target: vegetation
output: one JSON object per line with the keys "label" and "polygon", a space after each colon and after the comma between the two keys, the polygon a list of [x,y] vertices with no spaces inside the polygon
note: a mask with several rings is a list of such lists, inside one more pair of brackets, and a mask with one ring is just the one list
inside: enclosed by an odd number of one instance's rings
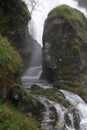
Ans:
{"label": "vegetation", "polygon": [[34,94],[44,96],[53,101],[57,102],[61,104],[67,108],[70,107],[70,103],[69,102],[65,100],[65,98],[61,92],[60,93],[59,89],[55,88],[51,88],[45,89],[38,87],[40,86],[34,85],[31,87],[31,93]]}
{"label": "vegetation", "polygon": [[[15,46],[18,51],[19,49],[20,54],[22,53],[25,55],[23,56],[28,56],[30,52],[31,51],[29,47],[27,48],[25,44],[22,49],[22,43],[23,39],[22,36],[24,36],[25,38],[26,29],[28,22],[28,21],[30,18],[30,14],[25,3],[21,0],[0,0],[0,99],[0,130],[40,130],[38,122],[37,122],[29,116],[23,113],[23,112],[27,113],[30,111],[26,112],[25,107],[24,109],[25,111],[21,112],[22,108],[26,106],[21,106],[21,103],[22,105],[24,100],[23,98],[28,96],[27,95],[22,85],[21,84],[21,80],[20,82],[22,67],[22,62],[21,58],[19,54],[11,45],[11,44]],[[27,98],[26,97],[25,101],[27,105]],[[30,103],[30,99],[29,101],[28,103]],[[15,107],[16,105],[16,109]]]}
{"label": "vegetation", "polygon": [[[79,11],[73,8],[66,5],[62,5],[55,8],[48,14],[48,17],[46,21],[45,26],[43,38],[44,46],[45,46],[48,41],[49,48],[48,52],[44,53],[43,65],[45,69],[45,73],[53,75],[54,85],[57,89],[62,89],[77,93],[80,96],[87,102],[87,52],[87,27],[87,20],[85,16]],[[49,56],[51,60],[49,60],[48,56]],[[55,96],[57,94],[54,94],[54,98]],[[44,47],[44,48],[48,49],[45,47]],[[53,64],[54,68],[52,66]],[[49,72],[50,69],[50,74]]]}
{"label": "vegetation", "polygon": [[14,0],[10,0],[8,1],[4,0],[0,0],[0,8],[2,12],[0,16],[0,32],[2,33],[6,30],[10,29],[11,31],[11,29],[16,30],[16,32],[20,33],[21,29],[20,31],[19,27],[21,23],[25,23],[30,18],[30,14],[24,2],[21,1],[23,0],[16,0],[18,1]]}
{"label": "vegetation", "polygon": [[68,80],[70,81],[66,80],[62,80],[64,81],[60,80],[58,81],[54,84],[54,88],[55,87],[59,89],[62,89],[67,90],[73,92],[77,94],[81,97],[83,98],[83,101],[84,99],[87,103],[87,88],[84,86],[86,85],[82,85],[84,84],[80,81],[79,83],[78,80],[70,80],[72,81]]}
{"label": "vegetation", "polygon": [[7,88],[9,85],[10,84],[13,82],[15,82],[19,77],[19,75],[21,71],[21,64],[22,62],[20,57],[17,51],[14,51],[16,50],[12,47],[11,46],[6,38],[4,38],[0,37],[0,88],[4,87],[3,88],[3,97],[6,98],[6,92]]}
{"label": "vegetation", "polygon": [[69,20],[68,21],[71,25],[73,28],[75,32],[77,32],[78,35],[83,36],[81,37],[85,40],[83,41],[87,43],[87,32],[86,23],[86,19],[84,15],[82,14],[84,13],[82,13],[76,9],[70,7],[66,5],[63,5],[55,8],[48,14],[48,18],[51,18],[59,16],[62,18],[62,16],[65,20]]}
{"label": "vegetation", "polygon": [[38,122],[37,122],[31,118],[27,116],[18,110],[9,103],[7,102],[1,102],[0,100],[0,130],[40,130],[39,127],[39,126]]}

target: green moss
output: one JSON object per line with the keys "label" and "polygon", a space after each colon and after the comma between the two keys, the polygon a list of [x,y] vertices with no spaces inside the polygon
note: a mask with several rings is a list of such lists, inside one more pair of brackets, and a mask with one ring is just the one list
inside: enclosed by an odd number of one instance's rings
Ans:
{"label": "green moss", "polygon": [[72,51],[77,50],[75,51],[80,51],[80,47],[79,44],[80,44],[78,40],[79,39],[74,39],[76,38],[72,39],[71,40],[68,44],[67,42],[67,47]]}
{"label": "green moss", "polygon": [[18,108],[14,108],[10,103],[6,102],[4,102],[4,103],[0,101],[0,130],[40,130],[38,127],[38,123],[34,120],[29,117],[28,117],[24,114],[21,112],[16,109]]}
{"label": "green moss", "polygon": [[48,18],[53,18],[58,16],[59,17],[63,18],[63,20],[68,21],[71,25],[72,26],[74,31],[79,35],[77,36],[81,36],[83,40],[83,41],[87,43],[87,30],[86,25],[87,21],[85,17],[81,12],[76,9],[70,7],[66,5],[61,5],[63,6],[59,6],[55,8],[48,14]]}
{"label": "green moss", "polygon": [[70,108],[70,103],[67,101],[66,101],[64,96],[63,95],[58,89],[54,88],[43,89],[36,85],[33,85],[31,89],[31,92],[32,94],[44,96],[51,100],[59,103],[68,108],[69,106]]}
{"label": "green moss", "polygon": [[4,75],[6,70],[8,73],[14,73],[20,69],[21,67],[21,62],[22,64],[21,58],[17,51],[12,47],[6,38],[0,37],[0,71],[3,77],[3,73]]}
{"label": "green moss", "polygon": [[[20,81],[20,78],[19,77],[21,73],[22,63],[21,58],[19,54],[10,44],[7,39],[0,36],[0,92],[1,90],[0,95],[0,97],[6,98],[7,94],[9,90],[9,86],[12,82],[16,82]],[[4,94],[5,96],[5,97],[3,96]],[[5,89],[6,91],[3,90]]]}
{"label": "green moss", "polygon": [[72,81],[68,80],[70,81],[66,80],[62,80],[64,81],[61,80],[57,81],[54,85],[54,87],[57,87],[58,89],[62,89],[70,91],[75,93],[82,97],[87,103],[87,88],[85,87],[84,86],[82,82],[78,80],[70,80]]}
{"label": "green moss", "polygon": [[9,0],[8,2],[5,0],[0,0],[1,9],[1,13],[2,15],[0,17],[0,31],[2,34],[5,30],[10,29],[12,29],[16,31],[16,33],[19,26],[20,28],[20,25],[26,23],[26,20],[27,22],[29,18],[30,20],[30,14],[27,7],[24,2],[21,1],[23,0],[14,1],[16,0]]}
{"label": "green moss", "polygon": [[23,86],[19,83],[13,83],[15,84],[11,84],[9,87],[9,91],[12,93],[13,92],[17,92],[15,91],[20,90],[20,93],[22,97],[26,95],[27,95],[25,90]]}

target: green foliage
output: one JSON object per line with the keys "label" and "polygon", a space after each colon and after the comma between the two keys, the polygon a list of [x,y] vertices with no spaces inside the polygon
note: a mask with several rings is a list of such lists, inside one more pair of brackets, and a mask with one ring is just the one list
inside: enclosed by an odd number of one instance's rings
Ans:
{"label": "green foliage", "polygon": [[0,130],[40,130],[38,127],[38,125],[36,121],[32,119],[28,116],[28,118],[26,115],[19,111],[10,104],[11,103],[6,102],[2,103],[0,100]]}
{"label": "green foliage", "polygon": [[0,70],[1,76],[6,72],[11,73],[15,73],[15,72],[20,70],[21,64],[22,62],[20,57],[17,51],[14,51],[16,50],[12,47],[11,46],[6,38],[4,38],[0,37]]}
{"label": "green foliage", "polygon": [[[0,37],[0,91],[2,91],[2,93],[0,93],[0,96],[4,98],[8,97],[7,96],[7,94],[9,90],[8,86],[13,82],[17,82],[18,78],[19,80],[19,74],[20,76],[22,65],[21,67],[22,62],[20,56],[17,51],[14,51],[16,50],[12,47],[11,46],[6,38]],[[4,90],[1,90],[2,89]]]}
{"label": "green foliage", "polygon": [[14,0],[7,0],[9,1],[4,0],[0,0],[1,13],[2,15],[0,17],[0,31],[3,32],[8,29],[15,29],[15,30],[19,28],[17,27],[19,27],[21,23],[25,23],[30,18],[30,14],[27,8],[27,7],[24,2],[21,1],[23,0],[16,0],[18,1]]}
{"label": "green foliage", "polygon": [[52,18],[57,17],[57,16],[62,18],[62,22],[64,19],[64,21],[68,21],[71,25],[72,26],[74,31],[79,35],[77,36],[81,36],[85,43],[86,42],[87,44],[87,27],[86,26],[87,20],[83,14],[84,13],[82,13],[76,9],[70,7],[66,5],[61,5],[63,6],[59,6],[53,9],[48,15],[49,18]]}

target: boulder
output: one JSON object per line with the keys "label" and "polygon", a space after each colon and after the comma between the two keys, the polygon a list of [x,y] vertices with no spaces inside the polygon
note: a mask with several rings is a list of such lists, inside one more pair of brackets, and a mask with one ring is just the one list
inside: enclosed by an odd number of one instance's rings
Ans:
{"label": "boulder", "polygon": [[72,80],[77,78],[81,75],[85,73],[86,73],[87,65],[87,20],[83,14],[79,11],[66,5],[62,5],[53,9],[48,15],[48,17],[45,22],[44,30],[43,35],[43,74],[45,78],[53,82],[55,82],[59,80],[63,81],[64,80]]}

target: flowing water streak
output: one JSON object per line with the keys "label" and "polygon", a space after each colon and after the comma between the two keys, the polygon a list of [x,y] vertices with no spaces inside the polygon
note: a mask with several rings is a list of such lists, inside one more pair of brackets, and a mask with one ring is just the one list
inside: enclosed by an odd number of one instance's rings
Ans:
{"label": "flowing water streak", "polygon": [[81,119],[80,126],[80,130],[87,130],[87,104],[77,95],[71,92],[69,92],[65,90],[60,90],[65,96],[68,101],[76,108],[79,110],[80,117]]}
{"label": "flowing water streak", "polygon": [[[64,129],[69,130],[77,130],[74,128],[74,124],[73,113],[69,110],[61,105],[55,102],[50,100],[45,97],[44,97],[37,95],[33,95],[34,99],[35,98],[43,104],[45,108],[45,110],[43,110],[42,115],[42,120],[41,125],[43,129],[48,130],[66,130]],[[53,111],[55,110],[51,109],[49,109],[53,107],[56,111],[55,115],[56,114],[53,118],[52,116],[54,115]],[[69,124],[68,122],[66,122],[65,118],[67,114],[69,120]],[[53,124],[52,126],[53,122],[57,123],[54,125]],[[57,120],[56,118],[57,115]]]}
{"label": "flowing water streak", "polygon": [[[84,13],[85,16],[87,16],[87,12],[86,9],[78,6],[78,2],[75,0],[52,0],[54,1],[48,0],[35,0],[39,2],[38,3],[35,10],[33,11],[32,15],[32,19],[29,24],[29,29],[32,36],[42,45],[42,37],[44,25],[45,18],[46,19],[49,12],[51,10],[55,7],[60,5],[65,4],[77,9]],[[31,8],[29,4],[29,0],[25,0],[26,3],[29,9]]]}
{"label": "flowing water streak", "polygon": [[36,66],[34,67],[30,67],[23,75],[21,79],[24,87],[30,91],[31,86],[34,84],[38,85],[43,88],[46,89],[47,88],[51,88],[52,86],[52,84],[51,84],[45,80],[40,79],[42,72],[42,67],[40,66]]}
{"label": "flowing water streak", "polygon": [[[53,101],[49,101],[51,100],[48,101],[55,107],[57,115],[58,123],[57,121],[58,125],[58,129],[61,130],[65,129],[66,128],[68,130],[75,130],[74,125],[73,113],[68,109],[61,105]],[[66,122],[65,117],[67,113],[68,119],[69,117],[70,123],[68,127],[68,124]]]}

